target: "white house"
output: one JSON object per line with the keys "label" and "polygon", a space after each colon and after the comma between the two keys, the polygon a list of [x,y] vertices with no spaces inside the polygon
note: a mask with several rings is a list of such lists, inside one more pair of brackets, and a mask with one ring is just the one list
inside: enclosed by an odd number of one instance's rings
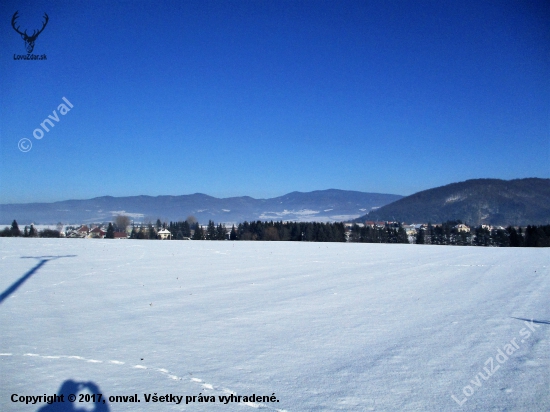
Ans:
{"label": "white house", "polygon": [[157,234],[159,239],[163,240],[170,239],[171,239],[171,233],[169,230],[165,229],[160,229]]}

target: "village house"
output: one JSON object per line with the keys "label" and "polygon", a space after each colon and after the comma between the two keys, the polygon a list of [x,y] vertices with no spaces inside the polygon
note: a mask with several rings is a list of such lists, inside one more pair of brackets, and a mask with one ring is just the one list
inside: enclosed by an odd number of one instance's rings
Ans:
{"label": "village house", "polygon": [[163,240],[170,239],[172,238],[171,233],[169,230],[162,228],[164,229],[159,230],[157,234],[158,238],[158,239]]}
{"label": "village house", "polygon": [[86,225],[82,225],[81,227],[77,229],[70,232],[67,236],[69,238],[86,238],[91,230]]}
{"label": "village house", "polygon": [[459,224],[454,227],[458,232],[467,233],[471,232],[470,231],[470,229],[467,225],[463,224]]}
{"label": "village house", "polygon": [[415,225],[409,225],[403,224],[402,226],[408,236],[415,236],[417,233]]}
{"label": "village house", "polygon": [[101,239],[105,238],[106,232],[104,232],[100,227],[96,227],[90,231],[88,237],[91,238],[97,238]]}

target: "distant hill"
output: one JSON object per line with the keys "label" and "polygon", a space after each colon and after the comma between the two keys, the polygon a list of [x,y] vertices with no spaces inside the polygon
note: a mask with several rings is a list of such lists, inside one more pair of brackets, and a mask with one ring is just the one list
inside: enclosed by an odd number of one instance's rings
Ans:
{"label": "distant hill", "polygon": [[84,200],[69,200],[51,203],[7,204],[0,205],[0,224],[10,224],[14,218],[21,225],[32,223],[40,224],[105,222],[111,220],[118,214],[124,214],[139,222],[154,221],[158,218],[164,221],[185,220],[187,216],[194,215],[200,223],[206,224],[210,218],[216,222],[231,223],[256,220],[329,221],[340,221],[353,219],[377,207],[383,206],[401,198],[401,195],[370,193],[330,189],[308,192],[294,192],[278,197],[266,199],[255,199],[249,196],[225,198],[218,198],[199,193],[190,195],[172,196],[147,196],[115,197],[107,196]]}
{"label": "distant hill", "polygon": [[366,220],[383,221],[395,221],[411,223],[439,223],[451,220],[459,220],[472,225],[488,224],[505,226],[509,225],[550,224],[550,179],[527,178],[506,181],[497,179],[478,179],[455,183],[419,192],[396,201],[357,219],[358,223]]}

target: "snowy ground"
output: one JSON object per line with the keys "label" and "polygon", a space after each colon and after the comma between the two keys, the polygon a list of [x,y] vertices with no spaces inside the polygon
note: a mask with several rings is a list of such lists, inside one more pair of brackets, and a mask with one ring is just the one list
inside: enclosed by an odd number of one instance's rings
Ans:
{"label": "snowy ground", "polygon": [[[364,411],[369,410],[408,411],[550,411],[550,304],[550,249],[270,242],[158,241],[1,238],[0,243],[0,347],[0,411],[38,411],[44,404],[28,405],[10,402],[11,395],[56,394],[65,381],[93,382],[104,396],[139,394],[140,403],[106,403],[110,411],[252,411],[256,409],[296,411]],[[218,396],[230,395],[275,395],[279,402],[219,403]],[[145,402],[144,394],[183,396],[183,404]],[[216,403],[185,403],[185,396],[215,396]],[[90,405],[74,403],[82,410],[90,410]]]}

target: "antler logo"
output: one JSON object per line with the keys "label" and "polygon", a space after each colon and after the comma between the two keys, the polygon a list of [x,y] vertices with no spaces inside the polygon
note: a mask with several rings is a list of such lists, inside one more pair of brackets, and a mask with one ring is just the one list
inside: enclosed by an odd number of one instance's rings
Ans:
{"label": "antler logo", "polygon": [[11,22],[12,26],[17,33],[21,35],[22,38],[25,42],[25,46],[28,53],[32,53],[34,48],[34,44],[39,34],[43,31],[47,24],[49,19],[48,15],[44,12],[44,18],[45,20],[42,28],[38,30],[34,30],[32,35],[30,37],[27,33],[27,29],[25,32],[21,32],[17,26],[16,28],[16,20],[18,17],[18,11],[16,11],[13,16]]}

